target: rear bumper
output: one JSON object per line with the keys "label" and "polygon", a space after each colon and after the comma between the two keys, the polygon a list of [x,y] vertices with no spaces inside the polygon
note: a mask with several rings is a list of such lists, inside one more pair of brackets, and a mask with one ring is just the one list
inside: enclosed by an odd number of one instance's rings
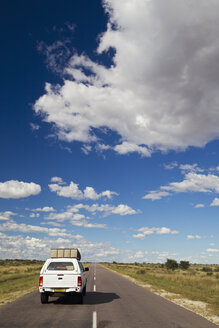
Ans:
{"label": "rear bumper", "polygon": [[61,288],[66,290],[64,291],[58,291],[56,290],[60,288],[53,288],[41,287],[43,288],[39,288],[39,292],[42,293],[46,293],[51,296],[53,296],[51,295],[55,296],[70,294],[81,294],[83,292],[83,288],[82,287],[66,288]]}

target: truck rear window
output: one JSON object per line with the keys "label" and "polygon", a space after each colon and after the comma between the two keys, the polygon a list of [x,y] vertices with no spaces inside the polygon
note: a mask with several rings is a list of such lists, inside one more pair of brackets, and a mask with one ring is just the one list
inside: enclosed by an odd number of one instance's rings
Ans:
{"label": "truck rear window", "polygon": [[74,270],[74,266],[72,262],[51,262],[47,268],[47,270],[53,270],[60,271],[58,270],[64,271],[62,270],[69,271]]}

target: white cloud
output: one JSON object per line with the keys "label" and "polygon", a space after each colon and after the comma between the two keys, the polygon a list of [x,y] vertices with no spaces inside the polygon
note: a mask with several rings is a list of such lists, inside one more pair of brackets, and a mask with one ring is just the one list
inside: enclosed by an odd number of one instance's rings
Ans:
{"label": "white cloud", "polygon": [[146,227],[142,227],[137,230],[138,232],[138,234],[134,234],[133,237],[133,238],[137,239],[141,239],[143,240],[148,235],[156,234],[161,235],[167,234],[171,234],[175,235],[180,233],[179,232],[175,230],[171,230],[171,229],[166,227],[156,228],[157,227],[150,228]]}
{"label": "white cloud", "polygon": [[96,192],[93,187],[91,187],[87,186],[82,192],[79,188],[77,184],[72,181],[71,181],[69,186],[63,186],[58,183],[50,184],[49,185],[50,190],[57,193],[57,195],[70,198],[79,200],[86,199],[96,200],[101,198],[102,197],[106,197],[109,199],[111,199],[113,195],[118,195],[118,193],[109,190],[99,193]]}
{"label": "white cloud", "polygon": [[197,204],[193,207],[198,208],[204,208],[206,206],[204,204],[200,203],[198,204]]}
{"label": "white cloud", "polygon": [[209,192],[213,191],[215,192],[219,192],[219,177],[211,174],[205,175],[191,172],[187,174],[186,173],[184,181],[178,182],[173,182],[168,184],[170,185],[166,186],[162,186],[161,189],[164,190],[176,192],[191,192],[189,191],[198,192]]}
{"label": "white cloud", "polygon": [[97,212],[100,212],[104,214],[104,216],[108,216],[113,214],[117,214],[123,216],[127,215],[131,215],[138,214],[140,211],[135,210],[129,206],[125,204],[120,204],[116,206],[114,206],[106,204],[100,205],[96,204],[90,205],[92,206],[82,204],[78,204],[74,206],[68,206],[68,211],[75,213],[81,209],[84,209],[94,214]]}
{"label": "white cloud", "polygon": [[215,198],[210,205],[211,206],[219,206],[219,198]]}
{"label": "white cloud", "polygon": [[63,178],[59,177],[55,176],[56,177],[52,177],[50,181],[54,183],[62,184],[66,184],[65,183],[62,179]]}
{"label": "white cloud", "polygon": [[16,215],[16,214],[10,211],[6,211],[4,212],[0,212],[0,221],[8,221],[12,218],[10,217]]}
{"label": "white cloud", "polygon": [[191,145],[200,147],[219,136],[218,89],[218,72],[219,44],[218,40],[219,28],[219,2],[214,0],[202,1],[195,0],[187,1],[160,0],[152,1],[128,1],[104,0],[103,5],[108,15],[107,30],[100,36],[97,54],[107,54],[109,49],[115,49],[111,67],[107,68],[91,60],[85,55],[74,54],[69,61],[69,50],[66,43],[58,41],[52,45],[47,47],[41,43],[39,47],[47,54],[50,65],[56,70],[60,63],[64,66],[61,73],[67,73],[70,79],[64,78],[62,85],[56,85],[46,84],[45,94],[36,101],[34,108],[37,113],[41,112],[45,121],[56,125],[58,137],[62,140],[69,141],[80,141],[86,143],[99,141],[93,130],[104,127],[117,132],[121,137],[123,143],[139,146],[139,154],[147,156],[153,150],[184,149]]}
{"label": "white cloud", "polygon": [[96,148],[96,150],[101,152],[112,148],[111,146],[99,143],[97,143]]}
{"label": "white cloud", "polygon": [[165,169],[170,170],[171,170],[178,166],[178,163],[175,161],[169,164],[164,164]]}
{"label": "white cloud", "polygon": [[219,253],[219,249],[207,248],[209,249],[206,249],[207,252],[212,253]]}
{"label": "white cloud", "polygon": [[0,182],[0,198],[8,199],[11,198],[17,199],[19,198],[28,197],[32,195],[36,195],[40,193],[41,189],[40,185],[36,184],[32,182],[29,183],[15,180],[11,180],[4,182]]}
{"label": "white cloud", "polygon": [[53,228],[49,228],[21,223],[17,224],[14,220],[10,219],[12,220],[6,222],[2,224],[0,224],[0,231],[13,231],[25,233],[44,233],[50,236],[57,236],[68,237],[72,235],[66,232],[68,231],[65,229]]}
{"label": "white cloud", "polygon": [[55,192],[60,196],[67,197],[74,199],[83,199],[83,193],[79,190],[78,185],[71,181],[69,186],[62,186],[58,184],[49,184],[50,191]]}
{"label": "white cloud", "polygon": [[138,212],[127,205],[123,204],[116,206],[111,206],[107,204],[103,205],[94,204],[90,206],[82,204],[78,204],[76,205],[67,207],[67,210],[59,213],[49,213],[44,219],[48,221],[55,220],[60,223],[67,220],[74,226],[78,226],[86,228],[92,228],[105,229],[107,228],[106,224],[101,224],[89,221],[94,220],[81,213],[79,213],[80,210],[84,210],[89,212],[96,216],[97,212],[103,213],[104,217],[115,214],[118,215],[123,216],[137,214]]}
{"label": "white cloud", "polygon": [[37,208],[32,210],[32,211],[37,212],[54,212],[55,210],[53,207],[49,206],[45,206],[42,208]]}
{"label": "white cloud", "polygon": [[190,172],[186,174],[185,173],[185,177],[183,181],[179,182],[172,182],[165,186],[161,186],[159,191],[152,191],[143,197],[145,199],[153,199],[151,200],[160,199],[168,194],[165,193],[169,193],[196,192],[201,192],[205,193],[210,192],[214,192],[219,193],[219,177],[215,175],[210,174],[206,175],[202,174],[198,174],[194,172]]}
{"label": "white cloud", "polygon": [[82,148],[81,146],[81,149],[85,155],[88,155],[92,150],[92,146],[88,145],[85,144],[85,146],[84,144]]}
{"label": "white cloud", "polygon": [[68,236],[68,238],[64,237],[47,236],[42,238],[38,237],[18,235],[8,235],[0,232],[0,258],[14,258],[39,259],[44,260],[50,256],[49,252],[51,248],[57,247],[72,248],[72,247],[79,248],[82,255],[83,261],[91,261],[95,262],[98,256],[98,261],[112,261],[115,259],[115,255],[121,254],[121,251],[111,247],[108,243],[96,243],[86,239],[81,235],[78,234],[74,235]]}
{"label": "white cloud", "polygon": [[194,239],[199,239],[204,238],[198,235],[187,235],[187,239],[191,240]]}
{"label": "white cloud", "polygon": [[196,164],[182,164],[180,165],[180,169],[183,171],[200,172],[203,172],[204,170],[198,167],[199,166],[195,163]]}
{"label": "white cloud", "polygon": [[112,214],[117,214],[123,216],[128,215],[132,215],[137,213],[136,210],[133,209],[127,205],[123,204],[121,204],[117,206],[112,209]]}
{"label": "white cloud", "polygon": [[124,143],[115,146],[114,149],[117,153],[121,154],[125,154],[135,152],[139,153],[142,157],[149,157],[151,156],[151,152],[147,147],[143,146],[136,145],[135,143],[126,142],[122,142]]}
{"label": "white cloud", "polygon": [[146,199],[151,199],[152,201],[162,199],[160,198],[166,197],[170,195],[170,193],[165,191],[152,191],[150,192],[146,195],[141,198]]}
{"label": "white cloud", "polygon": [[38,213],[31,213],[30,216],[30,218],[33,218],[40,217],[40,214]]}

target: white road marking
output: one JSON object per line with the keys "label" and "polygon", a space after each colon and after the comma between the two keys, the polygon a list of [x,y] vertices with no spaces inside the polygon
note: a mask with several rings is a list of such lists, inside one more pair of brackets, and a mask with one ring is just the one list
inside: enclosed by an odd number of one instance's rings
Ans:
{"label": "white road marking", "polygon": [[93,291],[96,292],[96,285],[94,285]]}
{"label": "white road marking", "polygon": [[94,275],[94,280],[96,280],[96,277]]}
{"label": "white road marking", "polygon": [[93,313],[93,323],[92,328],[97,328],[97,313],[95,310]]}

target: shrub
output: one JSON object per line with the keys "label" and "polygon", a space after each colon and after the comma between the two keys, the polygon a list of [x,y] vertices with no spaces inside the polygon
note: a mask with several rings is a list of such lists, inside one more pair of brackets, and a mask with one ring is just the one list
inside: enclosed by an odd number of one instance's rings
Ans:
{"label": "shrub", "polygon": [[213,274],[213,272],[207,272],[207,274],[206,272],[207,276],[212,276]]}
{"label": "shrub", "polygon": [[202,268],[203,273],[204,272],[212,272],[212,268],[210,267],[206,267],[208,266]]}
{"label": "shrub", "polygon": [[189,261],[180,261],[179,267],[184,270],[187,270],[188,269],[190,265]]}
{"label": "shrub", "polygon": [[178,264],[176,260],[171,259],[167,259],[167,260],[165,264],[166,268],[169,270],[170,269],[174,270],[178,268]]}

